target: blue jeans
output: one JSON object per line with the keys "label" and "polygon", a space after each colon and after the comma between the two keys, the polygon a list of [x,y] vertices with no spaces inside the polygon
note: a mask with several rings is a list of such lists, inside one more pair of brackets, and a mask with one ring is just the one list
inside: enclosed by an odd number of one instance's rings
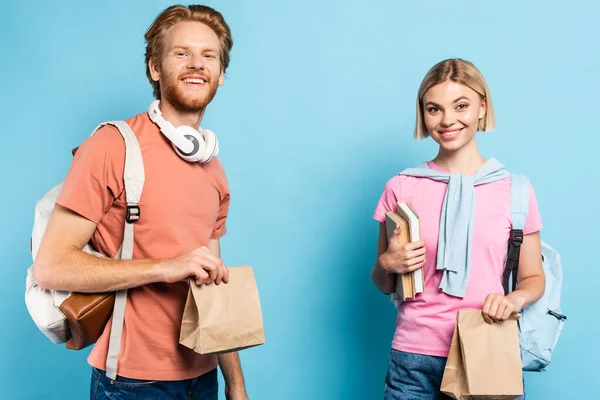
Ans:
{"label": "blue jeans", "polygon": [[199,377],[180,381],[149,381],[126,378],[118,376],[116,382],[106,376],[105,371],[93,368],[90,391],[90,400],[142,399],[147,400],[177,399],[186,400],[218,400],[218,375],[217,368]]}
{"label": "blue jeans", "polygon": [[[437,357],[403,352],[392,349],[389,360],[389,364],[385,383],[384,396],[384,400],[448,400],[452,398],[440,392],[441,384],[446,362],[446,358],[442,357]],[[525,396],[523,396],[515,400],[525,400]]]}

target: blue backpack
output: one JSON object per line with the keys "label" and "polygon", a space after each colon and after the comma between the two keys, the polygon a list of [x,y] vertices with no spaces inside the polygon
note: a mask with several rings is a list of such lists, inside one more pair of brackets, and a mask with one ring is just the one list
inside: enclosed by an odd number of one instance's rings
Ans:
{"label": "blue backpack", "polygon": [[[528,371],[544,371],[551,361],[551,356],[561,333],[566,317],[561,312],[560,300],[562,285],[562,267],[559,253],[542,240],[542,263],[546,281],[545,291],[542,297],[529,307],[521,311],[521,317],[518,322],[520,347],[523,370]],[[528,214],[530,186],[528,178],[524,176],[511,174],[511,212],[512,228],[509,242],[506,266],[502,277],[505,295],[514,290],[517,284],[517,274],[520,250],[520,246],[523,241],[523,231]]]}

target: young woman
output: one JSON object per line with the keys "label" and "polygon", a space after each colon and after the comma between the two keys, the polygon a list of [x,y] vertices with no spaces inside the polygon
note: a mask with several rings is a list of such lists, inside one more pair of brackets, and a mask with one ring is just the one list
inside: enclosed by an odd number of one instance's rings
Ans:
{"label": "young woman", "polygon": [[[541,261],[541,245],[539,233],[542,225],[534,192],[531,187],[528,217],[525,226],[520,258],[517,289],[504,297],[502,278],[511,228],[510,209],[510,178],[502,164],[492,158],[486,160],[479,152],[476,141],[477,131],[491,131],[495,123],[492,101],[485,79],[472,63],[460,59],[449,59],[436,64],[425,76],[418,93],[415,138],[419,140],[429,136],[440,146],[437,156],[427,164],[425,169],[434,172],[435,178],[421,174],[423,169],[410,169],[391,178],[386,184],[373,217],[380,222],[378,256],[371,274],[376,287],[385,294],[394,293],[396,276],[422,268],[425,281],[425,292],[399,304],[385,388],[385,399],[447,399],[439,390],[456,321],[457,311],[463,309],[479,309],[488,324],[503,320],[533,303],[543,295],[545,282]],[[421,242],[401,245],[397,241],[398,230],[388,241],[385,225],[385,212],[396,210],[397,201],[407,201],[419,215]]]}

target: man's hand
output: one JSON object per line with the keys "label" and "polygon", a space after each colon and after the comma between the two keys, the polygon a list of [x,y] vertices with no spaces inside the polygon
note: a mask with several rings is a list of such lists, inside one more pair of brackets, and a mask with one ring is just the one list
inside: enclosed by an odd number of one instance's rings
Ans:
{"label": "man's hand", "polygon": [[229,283],[229,272],[221,259],[210,252],[206,245],[174,259],[164,261],[156,265],[157,270],[162,282],[172,283],[182,281],[192,277],[198,285],[214,283],[218,285],[222,282]]}
{"label": "man's hand", "polygon": [[239,386],[231,388],[228,386],[226,386],[225,391],[226,400],[249,400],[249,399],[245,390],[244,386]]}

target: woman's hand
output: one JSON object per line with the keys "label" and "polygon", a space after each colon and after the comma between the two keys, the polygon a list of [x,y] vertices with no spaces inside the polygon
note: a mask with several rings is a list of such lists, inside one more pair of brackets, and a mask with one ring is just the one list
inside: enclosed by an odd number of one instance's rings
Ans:
{"label": "woman's hand", "polygon": [[500,321],[509,319],[512,313],[518,313],[522,310],[525,300],[522,296],[515,295],[514,292],[506,296],[499,295],[494,293],[488,295],[483,305],[482,314],[485,321],[490,324]]}
{"label": "woman's hand", "polygon": [[386,251],[380,257],[379,265],[389,274],[393,273],[400,274],[405,274],[416,270],[422,267],[426,261],[426,250],[424,241],[420,241],[412,243],[399,244],[399,235],[401,232],[401,228],[397,228],[391,238]]}

